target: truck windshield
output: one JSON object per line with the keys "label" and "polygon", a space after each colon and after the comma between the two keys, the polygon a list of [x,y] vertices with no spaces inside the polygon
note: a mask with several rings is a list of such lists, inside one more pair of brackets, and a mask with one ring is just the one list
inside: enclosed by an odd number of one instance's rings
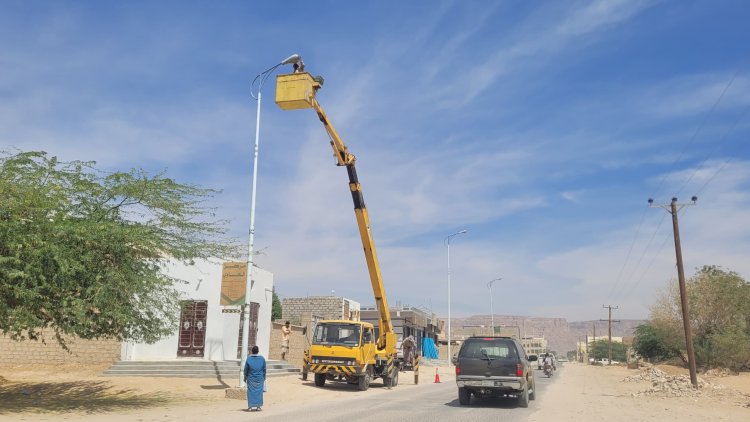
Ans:
{"label": "truck windshield", "polygon": [[314,344],[335,345],[358,346],[360,341],[360,326],[356,324],[318,324],[316,327],[313,342]]}

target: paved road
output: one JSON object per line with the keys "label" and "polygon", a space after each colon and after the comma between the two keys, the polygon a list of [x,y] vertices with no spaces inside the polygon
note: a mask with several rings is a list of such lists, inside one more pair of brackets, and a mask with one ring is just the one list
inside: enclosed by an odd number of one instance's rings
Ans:
{"label": "paved road", "polygon": [[388,390],[375,384],[364,394],[357,394],[356,389],[344,384],[327,384],[325,388],[334,388],[352,392],[352,396],[335,403],[331,402],[305,406],[301,409],[277,408],[250,415],[249,419],[303,421],[355,421],[364,420],[395,421],[423,421],[427,422],[454,421],[466,422],[473,421],[525,421],[531,413],[544,404],[544,394],[550,384],[555,381],[556,377],[546,378],[542,372],[535,369],[537,388],[537,399],[530,402],[529,408],[519,408],[515,399],[480,399],[472,398],[471,406],[461,406],[458,401],[457,390],[454,379],[445,377],[442,383],[423,383],[418,386],[402,384],[392,390]]}

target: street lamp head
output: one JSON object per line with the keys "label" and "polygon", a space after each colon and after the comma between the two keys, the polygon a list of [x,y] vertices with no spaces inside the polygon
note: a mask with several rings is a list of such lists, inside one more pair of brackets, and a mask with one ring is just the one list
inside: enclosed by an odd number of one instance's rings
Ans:
{"label": "street lamp head", "polygon": [[462,230],[457,233],[458,234],[463,234],[467,233],[467,230]]}
{"label": "street lamp head", "polygon": [[698,197],[696,196],[692,196],[692,198],[691,199],[693,203],[697,202]]}
{"label": "street lamp head", "polygon": [[653,204],[654,200],[651,198],[648,199],[648,204],[651,205]]}
{"label": "street lamp head", "polygon": [[672,200],[673,203],[675,203],[679,200],[678,199],[677,197],[673,197]]}
{"label": "street lamp head", "polygon": [[281,62],[282,65],[293,64],[297,63],[301,60],[301,56],[298,54],[293,54]]}

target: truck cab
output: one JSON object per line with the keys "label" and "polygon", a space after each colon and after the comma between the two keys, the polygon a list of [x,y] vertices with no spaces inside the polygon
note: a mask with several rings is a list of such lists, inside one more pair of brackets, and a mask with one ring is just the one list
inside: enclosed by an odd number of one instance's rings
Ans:
{"label": "truck cab", "polygon": [[387,376],[388,356],[383,352],[377,350],[375,330],[372,324],[364,322],[341,320],[320,321],[315,328],[309,352],[309,358],[308,371],[315,373],[315,385],[323,387],[327,381],[345,381],[351,384],[357,384],[361,390],[366,390],[373,379],[381,376],[385,382],[394,382]]}

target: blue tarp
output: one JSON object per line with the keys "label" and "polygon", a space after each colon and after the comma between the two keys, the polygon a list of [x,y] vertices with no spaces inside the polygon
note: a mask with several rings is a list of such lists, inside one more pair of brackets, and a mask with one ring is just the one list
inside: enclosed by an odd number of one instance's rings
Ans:
{"label": "blue tarp", "polygon": [[422,353],[425,358],[432,359],[438,359],[438,352],[433,339],[429,338],[423,338]]}

